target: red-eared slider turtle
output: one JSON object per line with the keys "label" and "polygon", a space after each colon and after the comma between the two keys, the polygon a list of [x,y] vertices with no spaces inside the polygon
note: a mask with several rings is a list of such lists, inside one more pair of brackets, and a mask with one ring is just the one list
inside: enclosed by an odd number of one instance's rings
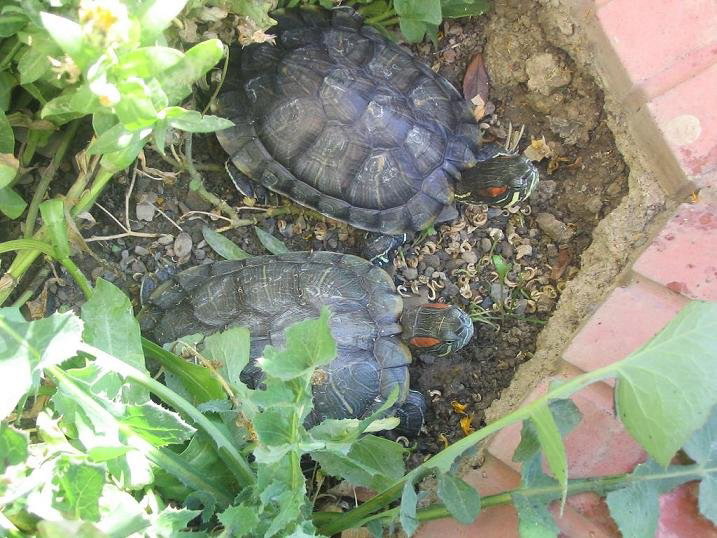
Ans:
{"label": "red-eared slider turtle", "polygon": [[[416,434],[422,425],[424,404],[421,394],[409,391],[410,347],[436,355],[445,355],[465,345],[473,335],[472,320],[458,307],[437,303],[405,308],[390,276],[383,270],[356,256],[329,252],[293,252],[276,256],[260,256],[238,261],[223,261],[197,266],[179,273],[156,289],[145,304],[141,319],[143,331],[162,344],[190,334],[207,334],[237,325],[247,327],[251,335],[251,358],[261,357],[265,345],[282,346],[284,328],[300,320],[318,317],[322,306],[329,307],[331,332],[337,344],[337,357],[325,367],[313,389],[314,409],[308,420],[312,425],[326,418],[362,418],[382,404],[396,385],[401,389],[395,410],[405,434]],[[261,370],[255,365],[249,365],[242,373],[243,380],[253,387],[260,383]]]}
{"label": "red-eared slider turtle", "polygon": [[279,10],[272,15],[279,23],[269,31],[276,35],[276,45],[265,43],[231,48],[228,71],[217,102],[217,112],[233,121],[235,126],[217,133],[218,139],[239,171],[261,185],[332,218],[345,221],[358,228],[389,235],[415,232],[455,216],[454,198],[467,202],[507,206],[526,199],[539,179],[536,167],[524,157],[492,144],[480,145],[481,132],[467,102],[445,78],[371,27],[363,25],[362,18],[350,8],[341,7],[328,11],[317,9]]}

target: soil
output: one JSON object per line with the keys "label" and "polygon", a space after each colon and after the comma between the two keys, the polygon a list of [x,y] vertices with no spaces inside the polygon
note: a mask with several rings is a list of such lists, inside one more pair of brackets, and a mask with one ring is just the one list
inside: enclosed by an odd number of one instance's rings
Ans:
{"label": "soil", "polygon": [[[613,139],[614,119],[605,111],[603,94],[587,70],[589,62],[566,32],[572,31],[568,20],[536,14],[535,3],[528,0],[496,0],[489,16],[445,22],[437,45],[423,43],[413,49],[459,88],[468,62],[481,53],[491,81],[484,119],[487,140],[505,141],[510,126],[526,125],[520,148],[542,139],[553,154],[539,163],[541,183],[529,202],[511,211],[475,206],[460,206],[460,217],[404,248],[391,270],[407,300],[437,299],[462,306],[476,318],[476,337],[456,356],[438,359],[416,358],[411,369],[411,386],[425,394],[430,401],[425,430],[417,440],[412,459],[414,465],[485,422],[487,410],[511,382],[522,363],[533,363],[538,335],[553,314],[564,290],[570,290],[571,302],[560,316],[559,328],[543,338],[548,344],[537,353],[552,357],[582,319],[569,317],[572,312],[584,316],[597,294],[585,296],[575,291],[575,281],[587,287],[594,278],[602,294],[608,281],[615,278],[650,218],[662,208],[660,199],[621,202],[628,192],[628,169]],[[86,275],[105,278],[125,289],[139,307],[139,291],[144,275],[169,267],[182,269],[221,258],[204,242],[201,229],[205,224],[219,230],[227,223],[189,188],[189,177],[148,149],[145,161],[112,183],[79,229],[93,253],[76,256]],[[195,136],[194,159],[210,191],[240,210],[242,218],[257,218],[257,225],[283,241],[290,250],[321,249],[356,253],[365,234],[344,224],[325,219],[279,198],[274,201],[287,212],[270,218],[255,201],[240,196],[222,169],[225,155],[213,136]],[[35,312],[71,307],[82,300],[68,279],[51,278],[45,285],[46,292],[32,304]],[[584,251],[592,244],[595,225],[619,206],[622,220],[607,245],[603,229],[600,250],[580,259]],[[250,254],[266,254],[251,225],[226,231],[225,235]],[[549,361],[530,369],[521,368],[524,387],[550,368]],[[122,233],[127,210],[132,230],[153,237],[111,237]],[[498,254],[509,267],[504,279],[499,277],[492,256]],[[520,399],[516,396],[504,400],[503,412]],[[587,278],[580,275],[581,264],[591,266]],[[550,4],[544,12],[565,14]],[[630,222],[632,211],[642,222]]]}

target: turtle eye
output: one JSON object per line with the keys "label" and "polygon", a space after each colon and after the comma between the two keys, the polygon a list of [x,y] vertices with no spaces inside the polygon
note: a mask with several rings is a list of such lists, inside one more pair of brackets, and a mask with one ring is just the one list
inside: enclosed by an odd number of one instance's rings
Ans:
{"label": "turtle eye", "polygon": [[414,337],[409,340],[409,343],[416,348],[430,348],[441,344],[441,340],[437,338],[431,337]]}
{"label": "turtle eye", "polygon": [[493,186],[488,188],[479,189],[478,192],[481,196],[493,198],[503,195],[507,191],[508,187],[506,186]]}

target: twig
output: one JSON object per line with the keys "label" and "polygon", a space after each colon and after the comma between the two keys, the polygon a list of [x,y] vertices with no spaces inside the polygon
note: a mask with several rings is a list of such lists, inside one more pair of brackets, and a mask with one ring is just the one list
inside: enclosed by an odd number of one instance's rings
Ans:
{"label": "twig", "polygon": [[84,238],[84,241],[88,243],[90,242],[110,240],[122,238],[127,237],[137,237],[154,238],[159,237],[164,234],[154,233],[149,233],[137,232],[131,231],[133,232],[126,232],[118,234],[106,236],[93,236],[89,238]]}

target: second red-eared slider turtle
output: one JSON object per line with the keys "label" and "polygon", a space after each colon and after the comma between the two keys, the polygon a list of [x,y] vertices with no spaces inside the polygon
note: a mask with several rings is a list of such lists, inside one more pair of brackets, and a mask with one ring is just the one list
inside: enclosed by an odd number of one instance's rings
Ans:
{"label": "second red-eared slider turtle", "polygon": [[420,231],[439,221],[455,216],[454,199],[458,197],[465,202],[508,206],[526,199],[539,179],[536,167],[524,157],[492,144],[480,145],[481,131],[466,101],[452,85],[409,52],[390,41],[373,28],[363,25],[362,18],[350,8],[337,8],[330,11],[315,9],[279,10],[272,15],[279,23],[269,31],[276,35],[276,45],[265,43],[231,48],[228,72],[218,99],[218,113],[232,120],[236,126],[217,133],[218,139],[240,172],[258,183],[320,213],[365,230],[391,235]]}
{"label": "second red-eared slider turtle", "polygon": [[[323,369],[313,389],[314,409],[308,419],[310,424],[315,424],[326,418],[360,418],[368,415],[385,401],[395,387],[399,387],[399,398],[394,411],[400,419],[402,432],[412,435],[417,433],[423,422],[424,401],[420,394],[409,391],[409,365],[412,359],[410,348],[441,356],[461,348],[473,336],[473,325],[469,316],[457,307],[437,303],[406,307],[391,278],[385,271],[356,256],[329,252],[294,252],[275,256],[260,256],[238,261],[222,261],[194,267],[177,274],[154,291],[146,303],[141,318],[142,328],[159,343],[166,343],[190,334],[209,334],[235,325],[247,327],[251,335],[251,358],[261,357],[265,345],[281,346],[285,328],[300,320],[318,317],[323,305],[330,309],[330,328],[337,345],[337,357]],[[260,383],[261,370],[255,365],[249,365],[242,373],[243,380],[253,387]]]}

